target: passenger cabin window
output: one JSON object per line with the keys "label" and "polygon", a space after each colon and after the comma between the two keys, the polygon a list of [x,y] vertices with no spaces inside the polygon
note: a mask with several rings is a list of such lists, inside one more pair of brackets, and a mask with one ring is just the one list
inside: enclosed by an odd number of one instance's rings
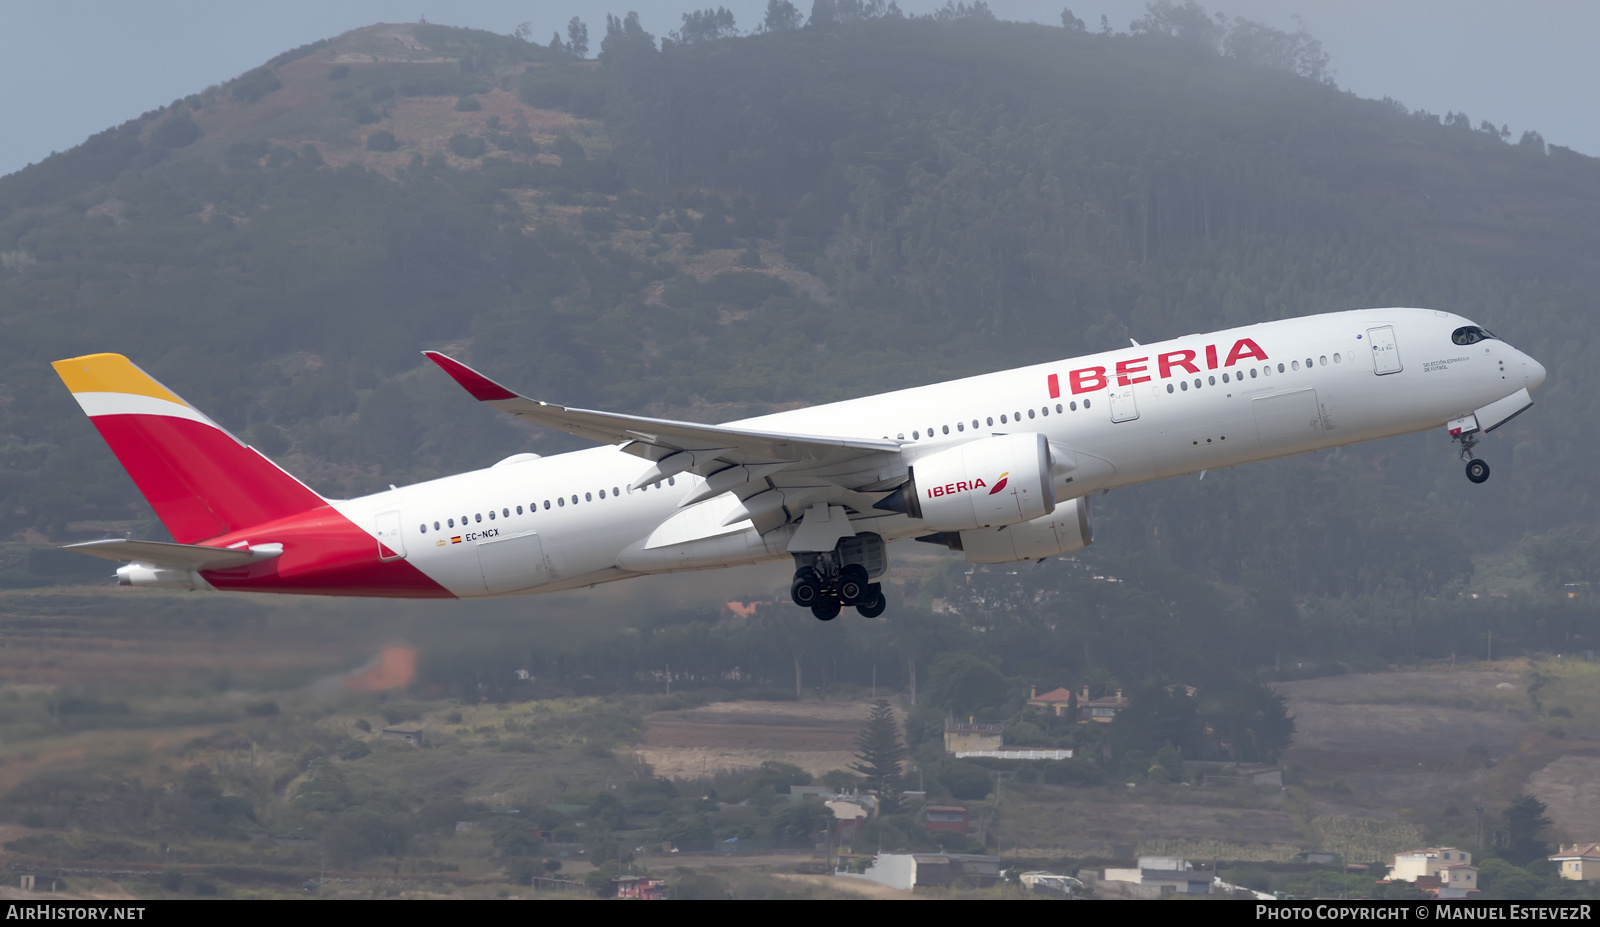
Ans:
{"label": "passenger cabin window", "polygon": [[1004,413],[1000,418],[1002,424],[1006,424],[1008,422],[1008,418]]}
{"label": "passenger cabin window", "polygon": [[1291,361],[1291,366],[1293,370],[1300,370],[1300,364],[1298,360]]}
{"label": "passenger cabin window", "polygon": [[1175,392],[1174,386],[1170,383],[1166,385],[1166,389],[1169,394]]}
{"label": "passenger cabin window", "polygon": [[1336,352],[1333,356],[1333,360],[1336,365],[1341,362],[1341,354]]}
{"label": "passenger cabin window", "polygon": [[1035,418],[1035,414],[1031,407],[1028,411],[1028,417],[1031,419]]}
{"label": "passenger cabin window", "polygon": [[1486,330],[1477,326],[1465,326],[1454,330],[1451,340],[1458,345],[1471,345],[1483,340],[1496,339],[1494,335]]}
{"label": "passenger cabin window", "polygon": [[559,507],[564,507],[566,503],[565,497],[558,497],[556,501]]}
{"label": "passenger cabin window", "polygon": [[474,515],[476,522],[481,523],[483,521],[481,512]]}
{"label": "passenger cabin window", "polygon": [[489,514],[489,516],[490,520],[494,520],[496,516],[492,509],[488,514]]}
{"label": "passenger cabin window", "polygon": [[419,526],[420,533],[425,534],[427,531],[427,525],[424,523]]}
{"label": "passenger cabin window", "polygon": [[964,423],[957,422],[957,428],[958,432],[964,432],[965,428]]}
{"label": "passenger cabin window", "polygon": [[992,427],[994,425],[994,421],[993,417],[987,417],[985,421],[987,425]]}

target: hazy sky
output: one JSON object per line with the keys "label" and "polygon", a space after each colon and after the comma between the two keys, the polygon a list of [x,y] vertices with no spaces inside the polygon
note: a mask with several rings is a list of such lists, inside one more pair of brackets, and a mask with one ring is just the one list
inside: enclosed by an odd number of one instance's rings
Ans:
{"label": "hazy sky", "polygon": [[[589,25],[592,55],[604,33],[605,13],[637,10],[646,29],[659,36],[681,25],[680,14],[707,0],[432,0],[276,0],[272,4],[226,0],[166,0],[145,4],[105,0],[4,0],[0,14],[0,173],[4,175],[155,107],[238,75],[287,49],[375,22],[431,21],[508,33],[527,21],[541,43],[576,14]],[[1340,86],[1366,97],[1392,96],[1412,108],[1465,111],[1474,119],[1540,131],[1548,141],[1600,156],[1600,124],[1593,96],[1600,83],[1600,58],[1591,47],[1600,30],[1600,3],[1593,0],[1526,0],[1515,4],[1483,0],[1214,0],[1206,8],[1292,30],[1296,12],[1324,45]],[[1063,3],[1094,29],[1103,13],[1119,32],[1144,10],[1144,0],[990,0],[991,9],[1002,19],[1058,24]],[[767,0],[722,0],[745,31],[758,23]],[[899,0],[906,12],[929,12],[943,0]],[[795,0],[808,13],[811,0]]]}

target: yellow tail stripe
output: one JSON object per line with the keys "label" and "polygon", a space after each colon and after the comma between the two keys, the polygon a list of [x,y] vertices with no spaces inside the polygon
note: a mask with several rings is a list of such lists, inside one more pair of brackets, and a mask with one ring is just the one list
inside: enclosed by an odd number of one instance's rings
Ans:
{"label": "yellow tail stripe", "polygon": [[72,393],[102,392],[141,395],[165,400],[182,405],[187,405],[182,399],[155,380],[122,355],[102,353],[55,361],[52,366]]}

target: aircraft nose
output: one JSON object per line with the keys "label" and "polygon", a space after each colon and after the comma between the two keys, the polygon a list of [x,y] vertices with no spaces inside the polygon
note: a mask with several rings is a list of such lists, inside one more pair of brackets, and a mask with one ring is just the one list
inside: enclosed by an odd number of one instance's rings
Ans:
{"label": "aircraft nose", "polygon": [[1546,379],[1546,370],[1543,365],[1530,357],[1525,357],[1524,362],[1526,385],[1530,391],[1538,389]]}

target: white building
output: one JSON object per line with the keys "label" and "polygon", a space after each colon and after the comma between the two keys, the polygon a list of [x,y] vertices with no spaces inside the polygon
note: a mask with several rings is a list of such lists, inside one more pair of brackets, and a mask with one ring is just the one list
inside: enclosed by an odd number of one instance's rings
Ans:
{"label": "white building", "polygon": [[1415,882],[1418,878],[1438,876],[1441,870],[1453,866],[1470,865],[1472,860],[1469,852],[1452,847],[1435,847],[1398,853],[1389,876],[1390,881]]}

